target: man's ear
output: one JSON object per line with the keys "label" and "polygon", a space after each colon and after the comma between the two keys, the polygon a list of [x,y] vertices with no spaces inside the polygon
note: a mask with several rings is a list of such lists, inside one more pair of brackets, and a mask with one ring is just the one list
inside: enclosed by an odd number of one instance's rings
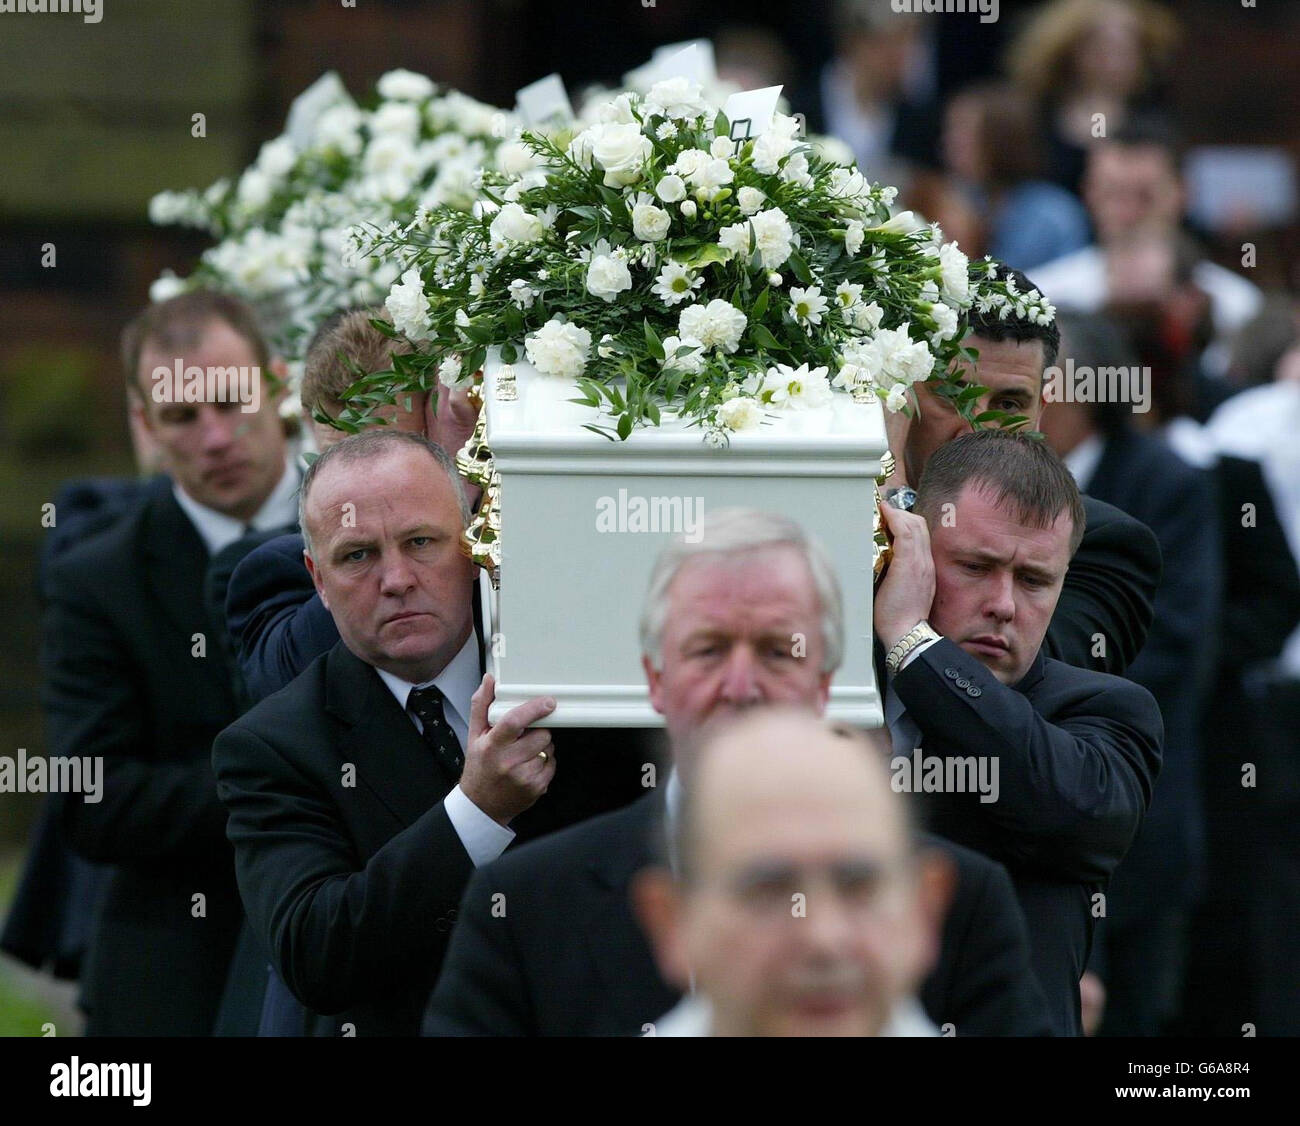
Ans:
{"label": "man's ear", "polygon": [[682,930],[682,894],[670,872],[662,867],[651,867],[642,870],[633,877],[629,887],[629,895],[634,914],[647,938],[660,973],[665,982],[683,991],[690,989],[691,973]]}
{"label": "man's ear", "polygon": [[317,593],[326,609],[330,609],[320,573],[311,554],[304,547],[303,556],[305,565],[312,579]]}
{"label": "man's ear", "polygon": [[153,422],[146,404],[138,393],[128,391],[128,414],[132,424],[141,427],[146,434],[153,436]]}
{"label": "man's ear", "polygon": [[651,705],[657,713],[664,714],[661,691],[662,677],[662,672],[655,668],[649,656],[642,654],[642,664],[646,677]]}
{"label": "man's ear", "polygon": [[937,847],[920,850],[916,858],[916,887],[917,905],[922,928],[918,949],[924,952],[923,967],[920,972],[922,976],[930,971],[938,960],[943,924],[955,891],[957,877],[954,862]]}
{"label": "man's ear", "polygon": [[275,390],[269,397],[271,402],[278,406],[287,397],[290,391],[289,373],[287,363],[283,358],[273,357],[267,367],[272,380],[269,386],[274,386]]}

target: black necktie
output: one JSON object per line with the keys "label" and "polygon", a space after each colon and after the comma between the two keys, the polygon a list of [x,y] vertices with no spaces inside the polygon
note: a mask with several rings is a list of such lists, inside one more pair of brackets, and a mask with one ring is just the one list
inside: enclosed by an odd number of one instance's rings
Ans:
{"label": "black necktie", "polygon": [[434,685],[412,690],[408,697],[408,707],[420,720],[423,727],[422,738],[433,751],[436,759],[454,782],[459,780],[464,764],[463,754],[456,735],[445,719],[443,693]]}

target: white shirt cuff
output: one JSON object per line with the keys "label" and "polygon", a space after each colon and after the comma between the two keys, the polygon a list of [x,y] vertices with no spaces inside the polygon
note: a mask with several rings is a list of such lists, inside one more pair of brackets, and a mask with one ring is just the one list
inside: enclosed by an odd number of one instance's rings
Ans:
{"label": "white shirt cuff", "polygon": [[924,641],[911,650],[906,657],[901,663],[899,667],[900,672],[905,668],[918,656],[928,648],[942,638],[935,638]]}
{"label": "white shirt cuff", "polygon": [[475,805],[464,793],[460,786],[456,785],[444,798],[444,809],[473,864],[478,867],[490,862],[500,856],[515,837],[515,831],[501,825]]}

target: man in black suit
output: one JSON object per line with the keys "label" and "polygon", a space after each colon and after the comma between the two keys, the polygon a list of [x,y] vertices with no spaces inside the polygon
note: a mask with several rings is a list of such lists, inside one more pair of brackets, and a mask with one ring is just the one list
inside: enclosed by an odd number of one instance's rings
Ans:
{"label": "man in black suit", "polygon": [[549,731],[528,727],[554,709],[554,699],[536,698],[515,708],[493,727],[486,723],[494,682],[481,674],[481,654],[472,614],[473,567],[458,545],[470,511],[453,463],[440,447],[418,434],[379,429],[343,440],[316,459],[304,480],[300,502],[307,566],[342,640],[284,689],[263,701],[217,737],[212,756],[247,913],[285,986],[314,1013],[335,1015],[335,1031],[364,1036],[414,1034],[434,980],[462,891],[475,866],[497,857],[515,837],[509,824],[544,794],[557,768]]}
{"label": "man in black suit", "polygon": [[[699,734],[708,720],[762,704],[787,704],[821,712],[843,652],[843,626],[838,582],[824,554],[788,519],[737,508],[708,514],[699,543],[675,542],[662,552],[653,572],[642,618],[642,646],[652,705],[665,717],[675,765],[671,777],[638,802],[519,849],[475,873],[470,882],[425,1028],[432,1034],[560,1035],[634,1035],[672,1008],[680,995],[662,981],[628,900],[630,881],[654,856],[651,833],[674,818],[682,787],[689,786]],[[944,924],[942,954],[921,995],[932,1020],[961,1034],[1035,1034],[1047,1031],[1041,996],[1029,971],[1024,925],[1002,868],[964,849],[931,842],[945,850],[956,872],[955,897]]]}
{"label": "man in black suit", "polygon": [[924,788],[927,828],[1006,864],[1028,921],[1034,964],[1057,1034],[1081,1033],[1079,985],[1107,881],[1135,837],[1150,800],[1159,768],[1163,730],[1158,708],[1148,691],[1125,679],[1078,669],[1044,655],[1042,645],[1085,521],[1081,498],[1069,471],[1043,442],[1007,430],[967,434],[939,448],[928,461],[914,513],[885,508],[896,552],[874,602],[874,629],[885,658],[886,712],[897,760],[914,793]]}
{"label": "man in black suit", "polygon": [[[1086,527],[1074,557],[1045,641],[1047,655],[1076,666],[1121,675],[1143,647],[1153,618],[1154,597],[1161,571],[1160,547],[1150,529],[1114,507],[1084,496]],[[1027,429],[1037,429],[1046,401],[1045,369],[1056,363],[1061,337],[1054,319],[1043,325],[1012,313],[1003,319],[996,308],[982,311],[977,307],[969,311],[970,336],[963,343],[979,353],[975,364],[962,360],[966,384],[981,386],[986,390],[971,404],[977,414],[996,409],[1024,419]],[[948,442],[972,429],[947,398],[937,392],[930,383],[914,384],[917,410],[885,414],[895,470],[883,489],[885,496],[908,497],[921,479],[930,456]],[[1035,288],[1025,274],[995,262],[998,277],[1013,281],[1022,294]]]}
{"label": "man in black suit", "polygon": [[[48,602],[43,625],[44,701],[51,755],[103,757],[103,800],[91,805],[75,798],[61,803],[61,830],[70,847],[85,859],[114,866],[83,969],[83,1001],[89,1035],[206,1035],[211,1031],[242,913],[209,760],[212,739],[237,713],[232,673],[213,642],[218,626],[206,615],[202,592],[208,560],[249,526],[274,527],[292,521],[296,483],[269,374],[270,358],[251,309],[230,297],[199,291],[148,308],[124,332],[123,350],[133,414],[155,439],[172,483],[166,490],[152,490],[114,523],[52,562],[45,579]],[[240,402],[213,372],[250,368],[258,399]],[[174,397],[175,383],[158,372],[201,369],[188,401]]]}

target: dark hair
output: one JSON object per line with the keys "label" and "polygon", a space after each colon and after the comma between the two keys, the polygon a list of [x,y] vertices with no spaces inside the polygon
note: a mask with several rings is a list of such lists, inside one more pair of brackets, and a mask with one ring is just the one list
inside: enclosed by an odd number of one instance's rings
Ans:
{"label": "dark hair", "polygon": [[1150,147],[1159,149],[1166,155],[1176,174],[1181,174],[1181,168],[1186,146],[1181,134],[1174,124],[1166,117],[1156,113],[1147,112],[1134,114],[1128,117],[1112,131],[1109,137],[1110,144],[1128,147]]}
{"label": "dark hair", "polygon": [[312,551],[309,531],[306,519],[309,493],[324,467],[334,461],[344,464],[375,460],[399,451],[406,445],[426,451],[452,482],[461,517],[462,527],[470,524],[471,512],[458,471],[451,457],[441,446],[419,433],[387,429],[377,429],[350,436],[332,445],[312,461],[305,474],[299,492],[299,525],[308,551]]}
{"label": "dark hair", "polygon": [[385,308],[379,308],[349,311],[332,318],[329,327],[317,333],[306,355],[300,394],[304,413],[309,417],[318,411],[336,418],[343,405],[343,393],[360,378],[355,369],[365,374],[388,370],[391,364],[391,356],[410,353],[414,348],[404,337],[389,337],[371,324],[372,318],[392,322]]}
{"label": "dark hair", "polygon": [[[1126,330],[1114,317],[1104,314],[1087,314],[1071,313],[1060,316],[1063,356],[1073,360],[1076,368],[1087,367],[1097,371],[1104,367],[1138,367],[1138,353]],[[1130,429],[1133,404],[1107,399],[1084,405],[1093,424],[1104,437],[1114,437]]]}
{"label": "dark hair", "polygon": [[944,444],[930,456],[919,485],[916,511],[933,524],[943,504],[955,501],[967,484],[978,484],[992,493],[996,504],[1009,510],[1018,522],[1036,528],[1049,528],[1063,511],[1068,511],[1072,522],[1070,556],[1076,551],[1085,530],[1086,518],[1079,489],[1068,468],[1044,441],[1022,433],[998,429],[983,429],[959,437]]}
{"label": "dark hair", "polygon": [[1007,82],[988,80],[965,86],[951,99],[972,101],[978,111],[977,141],[989,185],[994,188],[1009,188],[1021,183],[1042,178],[1045,160],[1036,106],[1022,89]]}
{"label": "dark hair", "polygon": [[[1055,319],[1045,325],[1017,316],[1013,312],[1003,319],[995,308],[983,313],[973,304],[966,317],[973,335],[995,342],[1041,342],[1043,346],[1043,369],[1055,364],[1060,344],[1060,334]],[[1013,280],[1017,292],[1026,293],[1033,289],[1042,292],[1023,272],[994,260],[997,280]],[[1051,295],[1043,293],[1044,297],[1051,301]]]}
{"label": "dark hair", "polygon": [[148,306],[127,324],[121,336],[121,354],[129,392],[147,397],[139,381],[138,366],[145,348],[151,344],[161,349],[179,352],[194,347],[212,320],[223,322],[249,343],[264,376],[269,376],[270,350],[256,313],[251,305],[236,296],[207,289],[197,289]]}

